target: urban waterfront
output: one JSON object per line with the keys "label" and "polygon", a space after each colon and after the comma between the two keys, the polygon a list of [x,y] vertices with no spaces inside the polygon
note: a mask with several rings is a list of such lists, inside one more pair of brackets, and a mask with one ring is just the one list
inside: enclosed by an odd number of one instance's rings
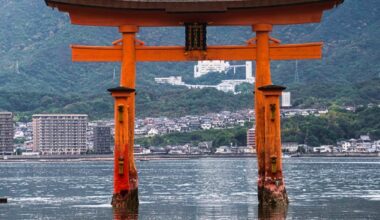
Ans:
{"label": "urban waterfront", "polygon": [[[205,159],[137,161],[139,173],[139,191],[140,203],[138,219],[259,219],[257,195],[257,160],[253,158],[203,158]],[[8,197],[8,204],[0,204],[0,219],[113,219],[112,208],[110,204],[113,186],[113,165],[111,161],[72,162],[28,162],[0,162],[0,197]],[[380,219],[380,193],[380,158],[287,158],[283,160],[285,177],[290,203],[287,214],[287,219]]]}

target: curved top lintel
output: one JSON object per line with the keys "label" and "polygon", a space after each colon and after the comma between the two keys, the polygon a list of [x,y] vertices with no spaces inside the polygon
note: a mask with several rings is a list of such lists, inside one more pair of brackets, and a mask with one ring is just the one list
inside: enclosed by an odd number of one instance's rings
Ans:
{"label": "curved top lintel", "polygon": [[[177,26],[181,26],[185,23],[204,22],[214,26],[251,26],[257,24],[266,24],[279,25],[292,24],[313,23],[320,22],[323,11],[332,8],[341,2],[340,0],[303,0],[273,1],[232,0],[218,1],[205,0],[201,1],[171,1],[151,1],[143,0],[125,1],[79,0],[45,0],[48,6],[58,8],[60,11],[69,12],[72,24],[98,26],[109,26],[136,25],[142,27]],[[203,4],[203,10],[195,10],[177,12],[169,11],[159,7],[166,4],[182,5],[196,5],[199,9]],[[221,4],[232,5],[231,2],[235,2],[234,6],[226,7],[226,10],[216,12],[204,10],[205,6],[205,2],[209,4]],[[118,4],[129,3],[137,7],[118,7]],[[254,7],[247,7],[251,4],[258,4]],[[260,5],[256,2],[267,2]],[[237,3],[241,3],[240,7],[236,6]],[[293,2],[288,4],[285,2]]]}

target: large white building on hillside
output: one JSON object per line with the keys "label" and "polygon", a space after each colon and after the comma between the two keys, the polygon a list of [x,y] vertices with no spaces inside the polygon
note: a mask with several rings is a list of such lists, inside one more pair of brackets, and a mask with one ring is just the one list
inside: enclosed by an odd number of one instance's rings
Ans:
{"label": "large white building on hillside", "polygon": [[230,66],[229,62],[225,62],[224,60],[206,60],[204,61],[198,61],[197,65],[194,66],[194,78],[198,78],[209,73],[214,72],[221,73],[225,73],[229,70]]}
{"label": "large white building on hillside", "polygon": [[184,85],[186,84],[182,81],[182,77],[180,76],[172,76],[168,77],[165,77],[155,78],[155,82],[158,83],[162,84],[179,85]]}
{"label": "large white building on hillside", "polygon": [[198,61],[198,64],[194,66],[194,78],[198,78],[209,73],[214,72],[226,74],[231,68],[236,74],[236,68],[245,68],[246,73],[245,74],[245,79],[236,79],[222,80],[222,82],[216,85],[191,84],[187,84],[182,81],[182,77],[178,76],[174,76],[155,78],[155,82],[161,84],[180,85],[185,86],[190,89],[214,88],[220,91],[227,92],[231,92],[235,94],[239,94],[236,91],[236,86],[240,85],[244,83],[249,83],[253,84],[255,81],[255,77],[253,76],[252,65],[252,61],[248,61],[243,65],[230,65],[230,63],[222,60],[214,60],[210,61]]}
{"label": "large white building on hillside", "polygon": [[245,68],[246,74],[246,78],[244,79],[252,83],[254,82],[254,80],[252,68],[252,61],[246,61],[245,65],[232,65],[228,62],[221,60],[214,60],[210,61],[198,61],[197,65],[194,66],[194,78],[198,78],[211,72],[222,73],[226,74],[228,71],[232,69],[235,75],[237,67],[238,68]]}

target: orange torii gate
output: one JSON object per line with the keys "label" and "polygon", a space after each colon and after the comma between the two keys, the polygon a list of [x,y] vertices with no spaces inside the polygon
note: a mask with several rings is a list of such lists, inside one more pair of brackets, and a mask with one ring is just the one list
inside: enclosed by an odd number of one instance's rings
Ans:
{"label": "orange torii gate", "polygon": [[[45,0],[48,6],[53,7],[70,14],[71,22],[78,25],[111,26],[119,28],[122,38],[112,43],[112,46],[90,46],[72,45],[72,57],[75,62],[121,62],[120,86],[109,90],[115,99],[114,107],[115,111],[114,192],[112,203],[113,207],[138,207],[138,178],[133,156],[134,136],[135,100],[136,62],[145,62],[188,61],[205,60],[256,60],[255,102],[256,122],[256,140],[258,164],[258,191],[259,203],[265,205],[287,205],[288,201],[282,174],[279,96],[284,87],[272,85],[270,70],[270,60],[320,59],[322,54],[322,43],[292,44],[283,44],[278,40],[270,37],[273,25],[299,24],[303,23],[320,22],[323,11],[331,8],[343,2],[342,0],[228,0],[221,1],[205,0],[122,0],[111,0],[107,1],[97,0]],[[206,33],[206,27],[211,25],[216,26],[228,25],[251,26],[257,37],[248,40],[245,45],[207,46]],[[149,46],[135,37],[140,27],[160,27],[163,26],[185,26],[186,32],[186,46]]]}

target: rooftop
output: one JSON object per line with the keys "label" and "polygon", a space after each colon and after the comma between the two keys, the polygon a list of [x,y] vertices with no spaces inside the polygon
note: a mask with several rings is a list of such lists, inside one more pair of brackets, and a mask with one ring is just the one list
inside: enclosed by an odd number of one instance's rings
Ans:
{"label": "rooftop", "polygon": [[198,12],[200,11],[205,12],[226,11],[230,9],[255,8],[266,7],[285,6],[309,3],[330,2],[336,2],[337,5],[343,1],[339,0],[107,0],[109,1],[97,0],[45,0],[46,3],[50,5],[56,3],[61,3],[74,5],[109,8],[128,9],[139,9],[160,10],[164,10],[170,12]]}
{"label": "rooftop", "polygon": [[131,25],[144,26],[180,26],[184,23],[206,22],[210,25],[251,25],[259,23],[278,24],[293,24],[319,22],[321,18],[323,11],[330,9],[342,3],[344,0],[44,0],[49,7],[57,8],[61,11],[69,13],[73,24],[86,25],[111,26]]}

